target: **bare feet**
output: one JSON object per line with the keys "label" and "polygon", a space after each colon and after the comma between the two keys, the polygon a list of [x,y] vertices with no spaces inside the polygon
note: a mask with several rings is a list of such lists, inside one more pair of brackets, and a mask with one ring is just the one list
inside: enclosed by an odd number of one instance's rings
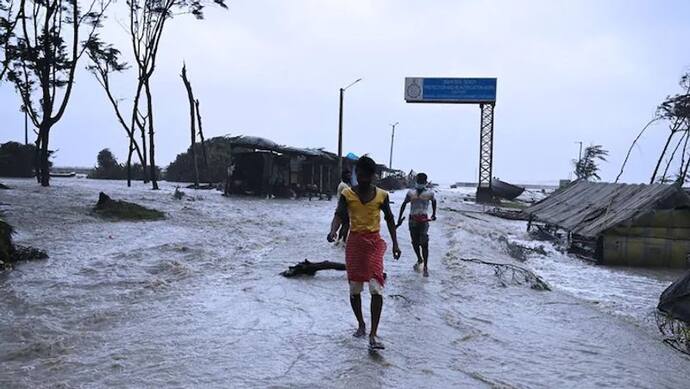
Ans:
{"label": "bare feet", "polygon": [[429,277],[429,273],[427,268],[425,268],[423,272],[423,276],[425,277]]}
{"label": "bare feet", "polygon": [[371,336],[370,334],[369,341],[369,348],[373,350],[381,350],[385,349],[385,346],[380,342],[378,340],[376,336]]}
{"label": "bare feet", "polygon": [[359,326],[359,327],[353,334],[353,336],[359,338],[363,337],[366,333],[366,329],[365,326]]}

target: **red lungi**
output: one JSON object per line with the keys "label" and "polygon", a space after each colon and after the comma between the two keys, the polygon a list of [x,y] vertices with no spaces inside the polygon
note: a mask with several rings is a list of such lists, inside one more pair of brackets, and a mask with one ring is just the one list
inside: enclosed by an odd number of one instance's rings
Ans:
{"label": "red lungi", "polygon": [[362,282],[368,282],[372,279],[377,280],[382,287],[384,284],[384,275],[383,258],[387,247],[386,243],[381,237],[379,232],[350,232],[347,240],[346,249],[346,268],[349,281]]}

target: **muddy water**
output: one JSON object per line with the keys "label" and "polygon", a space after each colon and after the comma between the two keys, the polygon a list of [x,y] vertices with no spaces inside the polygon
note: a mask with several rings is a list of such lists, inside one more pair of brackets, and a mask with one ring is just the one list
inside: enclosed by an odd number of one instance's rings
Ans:
{"label": "muddy water", "polygon": [[[159,193],[140,186],[127,190],[121,182],[56,179],[52,188],[39,188],[30,180],[4,180],[17,189],[0,192],[0,200],[10,222],[18,228],[17,241],[46,249],[51,259],[22,265],[14,271],[0,275],[0,387],[417,387],[687,387],[689,361],[663,345],[647,319],[658,294],[675,274],[594,267],[548,249],[549,255],[530,257],[526,263],[552,285],[553,292],[537,292],[521,286],[500,287],[491,269],[458,260],[466,256],[513,262],[497,238],[502,235],[518,241],[527,241],[520,223],[504,222],[481,215],[445,212],[432,227],[431,278],[424,279],[410,269],[414,261],[408,238],[401,228],[403,258],[396,262],[387,254],[388,283],[380,335],[389,348],[380,354],[369,354],[365,341],[350,337],[354,322],[348,305],[347,288],[342,272],[324,272],[312,278],[284,279],[276,274],[299,260],[343,260],[343,249],[324,242],[334,202],[274,201],[220,197],[217,192],[199,192],[180,202],[172,199],[173,186],[165,184]],[[159,208],[169,215],[166,221],[139,223],[106,223],[89,213],[100,189],[112,196]],[[455,194],[447,193],[442,206],[467,208]]]}

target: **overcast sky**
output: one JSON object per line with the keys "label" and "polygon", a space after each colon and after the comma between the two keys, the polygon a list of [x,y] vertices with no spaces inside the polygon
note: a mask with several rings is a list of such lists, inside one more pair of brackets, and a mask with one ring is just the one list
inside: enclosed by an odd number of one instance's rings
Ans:
{"label": "overcast sky", "polygon": [[[157,126],[157,161],[165,166],[189,146],[187,96],[179,75],[184,60],[201,106],[206,138],[226,134],[263,136],[283,144],[337,150],[338,89],[361,77],[363,81],[345,92],[344,152],[369,153],[380,163],[388,163],[391,123],[398,122],[392,167],[427,171],[433,181],[448,182],[477,180],[480,108],[473,105],[405,104],[403,86],[405,76],[470,77],[498,77],[498,94],[495,114],[494,175],[512,182],[547,182],[571,176],[571,160],[578,155],[577,141],[604,145],[611,153],[609,162],[603,165],[602,179],[614,180],[629,144],[666,95],[679,92],[678,79],[690,64],[688,48],[690,1],[540,1],[274,0],[230,0],[228,12],[209,6],[205,22],[178,16],[167,26],[153,87]],[[127,139],[97,82],[87,71],[81,71],[66,115],[51,133],[51,148],[59,150],[54,162],[59,166],[94,166],[98,150],[109,147],[122,162],[126,159]],[[668,130],[664,124],[651,129],[633,154],[623,179],[629,182],[647,181]],[[18,111],[19,101],[7,83],[0,86],[1,141],[23,141],[23,115]],[[118,22],[125,19],[122,0],[113,10],[102,37],[115,43],[129,56],[127,37]],[[131,99],[135,73],[131,70],[115,80],[116,96]]]}

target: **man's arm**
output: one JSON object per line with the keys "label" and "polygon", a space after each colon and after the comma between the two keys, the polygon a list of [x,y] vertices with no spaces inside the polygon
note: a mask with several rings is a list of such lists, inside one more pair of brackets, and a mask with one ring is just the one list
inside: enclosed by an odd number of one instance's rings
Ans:
{"label": "man's arm", "polygon": [[402,223],[403,215],[407,205],[410,201],[409,197],[409,193],[408,193],[405,198],[402,204],[400,209],[399,214],[397,225],[398,226],[402,225]]}
{"label": "man's arm", "polygon": [[347,212],[347,204],[346,200],[344,196],[340,196],[338,201],[338,205],[333,217],[331,224],[330,231],[327,237],[328,242],[333,242],[337,237],[337,233],[342,223],[345,218],[344,216]]}
{"label": "man's arm", "polygon": [[391,210],[388,196],[387,195],[382,206],[382,210],[384,213],[384,217],[386,221],[387,227],[393,243],[393,247],[392,249],[394,258],[399,259],[401,255],[401,252],[399,248],[397,237],[397,229],[394,220],[394,216]]}
{"label": "man's arm", "polygon": [[435,196],[435,194],[432,198],[432,215],[431,220],[436,220],[437,202]]}

